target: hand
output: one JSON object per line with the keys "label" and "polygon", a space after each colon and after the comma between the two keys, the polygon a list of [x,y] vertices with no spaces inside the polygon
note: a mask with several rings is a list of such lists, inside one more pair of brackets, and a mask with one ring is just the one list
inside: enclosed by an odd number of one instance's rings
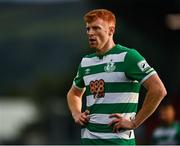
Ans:
{"label": "hand", "polygon": [[111,118],[117,118],[113,120],[107,125],[112,126],[113,126],[113,133],[118,133],[120,129],[121,130],[126,129],[128,130],[136,128],[135,127],[135,123],[132,121],[123,117],[121,114],[119,114],[115,113],[117,114],[112,114],[108,117]]}
{"label": "hand", "polygon": [[89,111],[88,110],[84,111],[86,112],[80,113],[74,116],[75,123],[79,124],[79,125],[83,126],[87,124],[89,120]]}

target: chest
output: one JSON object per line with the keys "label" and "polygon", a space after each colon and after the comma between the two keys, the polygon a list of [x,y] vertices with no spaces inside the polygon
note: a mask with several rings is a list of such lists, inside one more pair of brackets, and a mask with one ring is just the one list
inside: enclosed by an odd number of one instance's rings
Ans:
{"label": "chest", "polygon": [[115,82],[126,82],[131,81],[126,77],[125,72],[125,67],[124,60],[121,59],[119,55],[110,55],[107,57],[103,57],[102,59],[98,59],[100,58],[86,60],[86,66],[83,71],[84,72],[84,76],[83,77],[85,85],[88,86],[91,81],[102,80],[106,83]]}

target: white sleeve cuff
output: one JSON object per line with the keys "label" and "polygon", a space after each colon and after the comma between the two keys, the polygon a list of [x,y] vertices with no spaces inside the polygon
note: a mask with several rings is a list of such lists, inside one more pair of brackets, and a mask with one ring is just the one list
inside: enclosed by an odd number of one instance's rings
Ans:
{"label": "white sleeve cuff", "polygon": [[83,90],[84,89],[79,87],[74,83],[76,82],[73,82],[73,86],[79,90]]}
{"label": "white sleeve cuff", "polygon": [[140,82],[140,84],[141,84],[151,76],[154,74],[158,74],[157,73],[156,71],[152,71],[152,72],[143,78]]}

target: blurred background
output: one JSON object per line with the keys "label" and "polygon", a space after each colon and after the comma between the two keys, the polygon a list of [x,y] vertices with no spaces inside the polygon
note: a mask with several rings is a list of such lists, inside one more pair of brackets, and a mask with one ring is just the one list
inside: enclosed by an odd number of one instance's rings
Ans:
{"label": "blurred background", "polygon": [[[176,112],[176,119],[180,121],[180,110],[177,105],[180,101],[180,0],[132,0],[111,1],[97,0],[0,0],[0,144],[79,144],[80,140],[80,127],[75,125],[67,106],[66,95],[71,85],[81,59],[86,54],[93,52],[88,47],[85,26],[82,18],[84,14],[90,10],[97,8],[106,8],[114,12],[117,18],[117,25],[115,37],[115,42],[125,46],[137,49],[156,70],[167,88],[168,94],[165,100],[170,100],[174,105]],[[136,130],[138,144],[148,144],[151,136],[152,130],[158,123],[157,111],[152,117]],[[142,93],[140,100],[139,108],[141,107],[144,97],[144,90],[142,87]]]}

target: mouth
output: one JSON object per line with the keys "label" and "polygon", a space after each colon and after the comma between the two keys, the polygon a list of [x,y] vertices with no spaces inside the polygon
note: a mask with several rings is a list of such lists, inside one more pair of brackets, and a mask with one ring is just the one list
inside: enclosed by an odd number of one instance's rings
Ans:
{"label": "mouth", "polygon": [[92,44],[96,43],[96,39],[92,38],[90,38],[89,41],[90,44]]}

